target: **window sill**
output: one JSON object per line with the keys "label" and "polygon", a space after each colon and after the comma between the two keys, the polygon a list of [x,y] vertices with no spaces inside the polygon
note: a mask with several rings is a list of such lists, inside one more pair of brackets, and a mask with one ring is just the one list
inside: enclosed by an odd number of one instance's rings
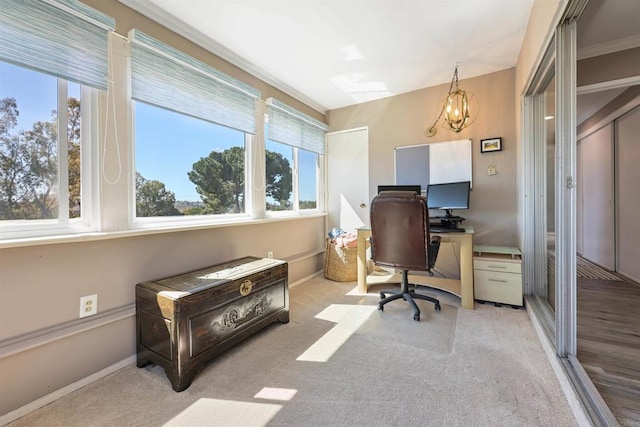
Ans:
{"label": "window sill", "polygon": [[151,227],[147,225],[143,228],[134,228],[122,231],[88,232],[81,233],[33,237],[18,238],[6,239],[0,240],[0,249],[33,246],[83,242],[123,238],[148,235],[208,229],[262,224],[274,222],[297,220],[326,216],[327,214],[323,212],[315,212],[317,213],[301,214],[255,219],[249,219],[243,218],[242,220],[217,223],[182,224],[160,225],[156,227]]}

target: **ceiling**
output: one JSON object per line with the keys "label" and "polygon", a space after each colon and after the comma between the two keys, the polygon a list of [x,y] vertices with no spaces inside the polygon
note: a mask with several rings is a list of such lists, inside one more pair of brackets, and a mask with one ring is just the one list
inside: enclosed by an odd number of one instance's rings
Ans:
{"label": "ceiling", "polygon": [[[458,63],[460,80],[515,67],[534,0],[217,0],[119,0],[125,4],[307,104],[321,112],[449,82]],[[578,47],[588,55],[600,54],[602,50],[615,48],[619,40],[638,44],[640,13],[636,0],[591,0],[578,25]]]}

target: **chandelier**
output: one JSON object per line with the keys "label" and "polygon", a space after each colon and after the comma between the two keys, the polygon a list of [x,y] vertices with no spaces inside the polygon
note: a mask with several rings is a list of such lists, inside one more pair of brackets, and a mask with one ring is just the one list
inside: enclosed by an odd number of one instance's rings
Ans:
{"label": "chandelier", "polygon": [[441,117],[444,117],[444,121],[443,126],[457,133],[469,126],[475,121],[475,117],[471,118],[471,101],[476,99],[474,96],[459,88],[458,83],[458,65],[456,64],[449,91],[442,103],[442,107],[439,116],[430,127],[426,129],[425,134],[429,137],[434,136],[437,131],[436,126]]}

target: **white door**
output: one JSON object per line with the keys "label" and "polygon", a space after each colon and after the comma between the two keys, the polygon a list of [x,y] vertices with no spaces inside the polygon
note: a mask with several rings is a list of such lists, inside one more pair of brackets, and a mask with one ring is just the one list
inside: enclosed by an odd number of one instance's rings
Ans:
{"label": "white door", "polygon": [[356,228],[369,225],[369,185],[368,150],[368,128],[363,128],[327,133],[327,149],[328,223],[329,229],[338,227],[348,232],[355,232]]}

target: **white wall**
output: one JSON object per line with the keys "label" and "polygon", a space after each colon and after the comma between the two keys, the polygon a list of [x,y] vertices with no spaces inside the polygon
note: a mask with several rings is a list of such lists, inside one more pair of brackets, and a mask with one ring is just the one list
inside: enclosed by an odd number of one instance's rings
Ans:
{"label": "white wall", "polygon": [[613,140],[612,126],[608,125],[579,141],[579,149],[581,153],[578,169],[582,172],[578,175],[582,178],[578,188],[578,198],[577,202],[582,224],[578,224],[578,229],[582,231],[581,239],[582,247],[580,251],[582,256],[599,265],[614,271],[614,205]]}
{"label": "white wall", "polygon": [[640,107],[636,107],[634,110],[620,118],[617,122],[616,132],[617,136],[617,203],[618,239],[617,243],[618,255],[618,262],[617,271],[639,282],[640,282],[640,224],[640,190],[638,186],[640,182],[640,145],[638,137],[640,133]]}

